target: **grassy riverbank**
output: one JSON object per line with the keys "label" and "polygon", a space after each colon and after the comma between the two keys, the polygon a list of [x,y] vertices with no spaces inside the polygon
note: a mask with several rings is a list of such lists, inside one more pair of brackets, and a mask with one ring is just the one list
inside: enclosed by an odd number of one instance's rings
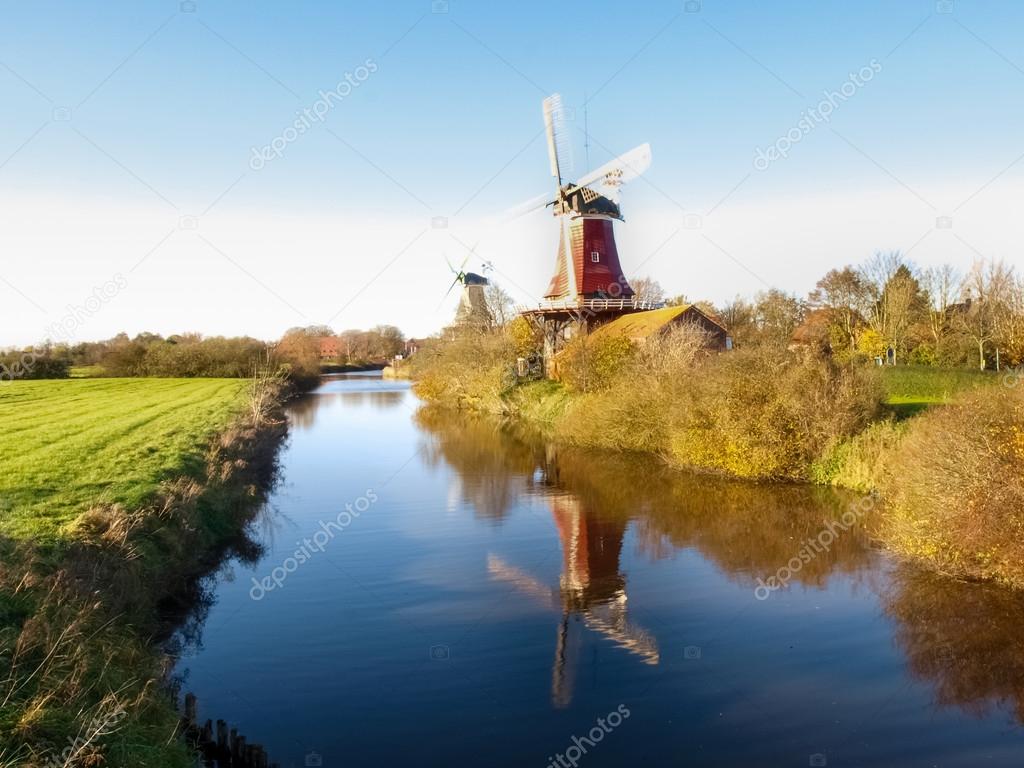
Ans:
{"label": "grassy riverbank", "polygon": [[193,581],[211,565],[211,555],[240,533],[272,479],[277,446],[285,428],[277,419],[253,418],[247,381],[206,379],[19,381],[0,387],[0,419],[6,428],[0,451],[0,648],[0,766],[41,766],[70,749],[77,755],[72,765],[138,766],[190,766],[188,750],[176,739],[177,715],[163,686],[166,659],[152,641],[164,631],[168,603],[190,593]]}
{"label": "grassy riverbank", "polygon": [[156,379],[86,379],[76,380],[19,381],[0,389],[0,421],[4,426],[5,441],[0,442],[0,510],[0,535],[46,541],[61,537],[63,529],[91,507],[100,504],[120,504],[133,509],[151,496],[162,481],[200,470],[204,448],[213,434],[222,429],[245,408],[245,380]]}
{"label": "grassy riverbank", "polygon": [[907,367],[879,369],[865,364],[840,364],[808,352],[766,348],[745,349],[722,355],[705,355],[687,331],[639,348],[619,339],[614,347],[580,341],[559,359],[564,383],[542,382],[520,384],[509,374],[517,340],[508,333],[458,337],[442,342],[416,362],[417,392],[429,402],[516,419],[543,430],[550,438],[585,447],[654,453],[679,468],[765,481],[802,481],[880,493],[885,504],[877,536],[893,550],[940,572],[959,577],[989,580],[1024,588],[1024,476],[1024,389],[992,372]]}

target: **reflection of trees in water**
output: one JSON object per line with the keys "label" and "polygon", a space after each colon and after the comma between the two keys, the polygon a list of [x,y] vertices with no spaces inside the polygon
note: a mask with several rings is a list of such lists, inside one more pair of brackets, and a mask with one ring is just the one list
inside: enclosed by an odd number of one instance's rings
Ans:
{"label": "reflection of trees in water", "polygon": [[[432,437],[426,453],[429,464],[448,463],[460,476],[462,498],[472,504],[479,515],[500,520],[520,494],[539,485],[570,494],[589,515],[605,520],[636,521],[636,531],[642,551],[654,558],[664,557],[681,548],[692,547],[717,564],[727,576],[753,586],[756,578],[772,575],[797,555],[808,539],[819,535],[830,521],[838,520],[856,496],[814,486],[757,484],[671,470],[648,456],[595,452],[558,448],[517,432],[497,428],[493,421],[426,409],[417,413],[417,421]],[[872,557],[864,532],[856,528],[837,536],[834,542],[794,573],[793,582],[822,588],[832,572],[855,573],[862,570]]]}
{"label": "reflection of trees in water", "polygon": [[387,410],[400,406],[407,393],[403,390],[370,390],[365,391],[309,393],[289,403],[288,410],[292,425],[296,428],[304,431],[312,428],[320,409],[339,403],[352,407],[370,407],[376,410]]}
{"label": "reflection of trees in water", "polygon": [[[798,486],[767,486],[673,472],[650,457],[563,449],[498,428],[493,421],[426,410],[416,417],[430,437],[425,459],[431,465],[447,462],[459,476],[461,498],[472,504],[479,515],[500,521],[522,493],[543,488],[561,544],[563,562],[558,586],[545,584],[516,565],[491,553],[488,564],[490,578],[511,584],[517,591],[560,613],[552,676],[552,699],[559,708],[571,701],[580,637],[569,616],[579,616],[585,627],[650,665],[660,663],[657,639],[629,620],[626,580],[620,569],[621,549],[627,527],[634,520],[642,551],[653,557],[664,557],[681,548],[694,547],[733,578],[753,587],[755,577],[773,574],[797,554],[804,543],[842,515],[847,497],[826,489]],[[793,575],[793,581],[823,587],[832,571],[858,573],[871,557],[862,534],[851,530]]]}
{"label": "reflection of trees in water", "polygon": [[[500,520],[521,492],[545,486],[565,559],[559,585],[546,584],[492,554],[488,566],[491,576],[563,614],[558,630],[552,693],[557,706],[571,700],[574,650],[579,641],[564,619],[572,613],[584,619],[587,626],[648,662],[657,663],[657,641],[629,623],[622,607],[627,586],[619,568],[620,545],[628,523],[632,520],[641,550],[654,559],[669,556],[681,548],[694,548],[736,582],[753,587],[755,578],[772,575],[860,497],[819,487],[795,485],[763,485],[672,471],[649,457],[561,449],[496,428],[492,422],[421,412],[418,423],[432,435],[428,461],[449,463],[462,479],[464,496],[479,513]],[[896,640],[914,676],[935,686],[936,703],[981,715],[995,706],[1006,707],[1024,722],[1024,595],[996,587],[955,581],[901,564],[890,578],[869,567],[873,557],[865,531],[874,522],[866,517],[862,526],[843,533],[793,575],[793,582],[822,589],[834,572],[879,582],[871,585],[881,594],[885,611],[896,622]]]}
{"label": "reflection of trees in water", "polygon": [[292,427],[304,431],[311,429],[315,423],[317,414],[320,409],[329,405],[338,398],[336,393],[310,393],[295,400],[288,404],[288,414]]}
{"label": "reflection of trees in water", "polygon": [[980,718],[997,706],[1011,711],[1019,722],[1024,724],[1024,596],[1002,587],[952,580],[905,564],[896,568],[889,586],[883,595],[886,613],[896,621],[896,642],[907,658],[910,671],[915,677],[934,685],[936,703],[943,707],[956,706]]}
{"label": "reflection of trees in water", "polygon": [[350,406],[368,406],[376,410],[386,410],[394,408],[402,403],[406,395],[406,391],[393,391],[381,390],[379,391],[344,392],[338,393],[343,404]]}
{"label": "reflection of trees in water", "polygon": [[[251,527],[231,541],[210,558],[211,567],[209,571],[189,581],[184,592],[166,598],[160,607],[161,624],[166,635],[163,643],[164,651],[173,657],[180,657],[187,652],[194,653],[202,649],[202,631],[210,611],[216,601],[216,588],[219,583],[235,581],[234,566],[235,561],[249,566],[260,561],[266,550],[254,536]],[[257,518],[263,517],[266,508],[265,504],[257,514]]]}
{"label": "reflection of trees in water", "polygon": [[431,437],[424,450],[424,460],[429,466],[436,467],[444,463],[456,470],[459,484],[458,493],[460,500],[471,505],[479,517],[500,521],[520,496],[532,486],[534,470],[537,465],[537,448],[503,433],[492,421],[430,409],[421,409],[416,415],[416,421]]}
{"label": "reflection of trees in water", "polygon": [[[726,575],[752,586],[756,578],[773,574],[797,554],[806,541],[822,532],[828,522],[838,520],[855,497],[818,487],[794,485],[766,485],[673,471],[646,457],[600,455],[565,449],[557,456],[558,481],[591,508],[600,509],[602,514],[635,518],[639,546],[652,558],[667,557],[680,548],[692,547],[719,566]],[[832,572],[855,573],[862,570],[871,557],[864,532],[854,529],[838,536],[826,552],[821,552],[792,576],[794,582],[822,588]]]}

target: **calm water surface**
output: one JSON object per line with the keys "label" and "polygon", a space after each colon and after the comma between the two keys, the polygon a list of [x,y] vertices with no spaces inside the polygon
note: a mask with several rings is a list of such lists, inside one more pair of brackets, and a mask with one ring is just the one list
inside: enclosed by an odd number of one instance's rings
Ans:
{"label": "calm water surface", "polygon": [[[828,549],[800,562],[800,551],[856,499],[816,489],[758,486],[669,473],[652,461],[558,450],[469,419],[417,414],[419,403],[405,384],[367,376],[334,377],[290,410],[291,438],[282,453],[282,481],[252,534],[264,547],[257,562],[229,561],[210,582],[212,602],[190,623],[178,667],[185,688],[198,694],[202,717],[225,718],[284,765],[343,766],[547,766],[561,753],[565,765],[598,766],[1021,766],[1024,758],[1024,601],[1003,591],[942,580],[890,562],[856,529],[840,534]],[[799,566],[786,588],[758,600],[754,588],[796,556]]]}

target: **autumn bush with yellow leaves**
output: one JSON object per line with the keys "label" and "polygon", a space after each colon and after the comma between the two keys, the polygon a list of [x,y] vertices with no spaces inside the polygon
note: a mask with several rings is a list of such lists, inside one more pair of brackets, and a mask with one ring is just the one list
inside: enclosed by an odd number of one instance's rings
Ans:
{"label": "autumn bush with yellow leaves", "polygon": [[1024,589],[1024,392],[1021,388],[989,387],[963,395],[949,405],[932,409],[912,420],[903,439],[889,458],[881,483],[886,505],[880,536],[890,548],[946,574],[966,578],[992,580]]}

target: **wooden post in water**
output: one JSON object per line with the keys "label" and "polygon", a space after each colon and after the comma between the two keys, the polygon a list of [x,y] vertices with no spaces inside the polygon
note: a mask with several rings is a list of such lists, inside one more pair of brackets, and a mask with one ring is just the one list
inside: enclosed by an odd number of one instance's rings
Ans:
{"label": "wooden post in water", "polygon": [[239,734],[236,728],[229,729],[226,721],[220,719],[215,722],[208,718],[200,728],[198,722],[198,703],[195,695],[190,693],[185,696],[185,711],[182,720],[182,725],[187,742],[198,751],[204,765],[219,768],[279,768],[278,763],[271,764],[265,748],[258,744],[249,744],[244,736]]}

